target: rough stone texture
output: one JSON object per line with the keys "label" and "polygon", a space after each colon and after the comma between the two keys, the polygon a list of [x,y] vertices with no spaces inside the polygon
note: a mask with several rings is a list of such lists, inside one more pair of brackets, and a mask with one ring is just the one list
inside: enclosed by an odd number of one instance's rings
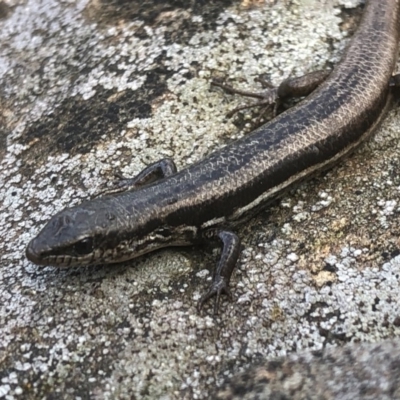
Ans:
{"label": "rough stone texture", "polygon": [[375,344],[346,345],[342,348],[331,348],[312,353],[293,354],[285,358],[280,358],[253,367],[230,382],[226,389],[222,389],[215,397],[222,400],[241,399],[245,400],[268,399],[316,399],[320,400],[337,399],[347,400],[358,399],[373,399],[388,400],[400,398],[400,346],[398,339]]}
{"label": "rough stone texture", "polygon": [[[398,221],[400,194],[399,110],[393,109],[372,141],[339,166],[296,189],[237,233],[243,238],[243,252],[232,285],[236,300],[222,303],[224,314],[213,318],[210,305],[201,316],[196,311],[196,303],[208,284],[217,254],[194,249],[170,249],[120,265],[61,270],[33,266],[24,256],[25,246],[54,212],[92,196],[119,168],[126,175],[134,175],[147,164],[165,156],[173,157],[179,168],[201,159],[204,155],[252,129],[253,115],[248,111],[227,122],[223,116],[244,100],[210,89],[211,76],[221,76],[246,89],[260,89],[253,79],[262,72],[275,84],[286,77],[335,64],[357,22],[361,9],[340,8],[337,1],[243,1],[197,2],[153,1],[137,2],[125,0],[10,0],[0,2],[0,235],[0,398],[130,399],[135,398],[206,398],[228,379],[259,358],[268,360],[305,349],[318,350],[355,341],[377,341],[398,336],[400,329],[400,257],[400,231]],[[358,1],[340,1],[347,7],[358,5]]]}

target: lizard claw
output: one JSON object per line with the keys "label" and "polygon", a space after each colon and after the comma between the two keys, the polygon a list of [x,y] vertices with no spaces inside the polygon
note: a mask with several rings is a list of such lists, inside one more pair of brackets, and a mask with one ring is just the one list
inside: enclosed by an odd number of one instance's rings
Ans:
{"label": "lizard claw", "polygon": [[277,111],[280,104],[280,100],[278,94],[278,89],[268,82],[260,80],[261,83],[262,81],[264,88],[266,85],[268,89],[262,92],[253,92],[241,90],[235,88],[229,85],[224,84],[217,80],[212,80],[211,85],[219,87],[229,94],[238,94],[242,96],[255,98],[259,100],[252,104],[237,107],[229,112],[226,116],[227,118],[231,118],[233,115],[242,110],[249,109],[255,107],[262,107],[257,121],[257,125],[259,123],[263,115],[271,109],[272,109],[273,117],[277,116]]}
{"label": "lizard claw", "polygon": [[221,294],[224,294],[228,296],[229,300],[232,300],[232,294],[226,281],[222,276],[216,276],[213,281],[209,289],[200,299],[197,306],[199,313],[203,306],[210,298],[215,297],[214,306],[214,315],[217,315],[220,303]]}

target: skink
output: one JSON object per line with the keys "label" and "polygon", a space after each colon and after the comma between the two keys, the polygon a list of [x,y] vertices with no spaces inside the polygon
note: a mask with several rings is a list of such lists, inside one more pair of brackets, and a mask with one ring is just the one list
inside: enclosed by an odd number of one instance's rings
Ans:
{"label": "skink", "polygon": [[[135,178],[124,183],[119,192],[90,200],[71,208],[67,208],[55,215],[29,244],[26,251],[27,258],[37,264],[64,267],[71,266],[121,262],[167,246],[193,245],[203,240],[217,239],[222,245],[221,256],[215,271],[210,289],[200,300],[200,305],[215,295],[215,311],[217,311],[221,293],[230,295],[229,282],[240,252],[240,240],[234,232],[237,226],[250,218],[288,187],[309,175],[333,164],[352,151],[371,134],[385,115],[390,101],[390,83],[397,58],[400,27],[400,0],[369,0],[358,29],[340,62],[326,80],[304,100],[254,131],[253,133],[214,152],[201,161],[177,173],[173,160],[164,159],[147,167]],[[291,85],[289,80],[277,90],[282,93]]]}

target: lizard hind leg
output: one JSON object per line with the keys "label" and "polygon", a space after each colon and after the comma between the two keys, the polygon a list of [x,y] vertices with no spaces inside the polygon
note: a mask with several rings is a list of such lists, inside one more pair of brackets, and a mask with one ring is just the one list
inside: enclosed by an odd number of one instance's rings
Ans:
{"label": "lizard hind leg", "polygon": [[229,94],[237,94],[241,96],[254,98],[258,100],[250,104],[237,107],[227,114],[227,118],[230,118],[238,112],[247,109],[257,107],[261,107],[257,123],[259,123],[264,114],[272,109],[272,119],[278,114],[278,109],[281,104],[289,99],[301,98],[309,95],[329,76],[330,71],[319,70],[304,75],[300,77],[286,79],[280,83],[280,85],[276,87],[264,79],[260,78],[257,79],[266,90],[259,92],[254,92],[237,89],[232,86],[223,83],[217,80],[212,80],[211,85],[219,87]]}

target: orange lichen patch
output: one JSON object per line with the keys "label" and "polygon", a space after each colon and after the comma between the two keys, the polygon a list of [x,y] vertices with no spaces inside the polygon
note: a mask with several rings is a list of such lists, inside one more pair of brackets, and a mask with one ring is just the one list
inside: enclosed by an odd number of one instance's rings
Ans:
{"label": "orange lichen patch", "polygon": [[315,282],[316,286],[321,287],[329,283],[332,283],[336,281],[337,279],[335,273],[328,271],[320,271],[317,275],[313,276],[314,284]]}

